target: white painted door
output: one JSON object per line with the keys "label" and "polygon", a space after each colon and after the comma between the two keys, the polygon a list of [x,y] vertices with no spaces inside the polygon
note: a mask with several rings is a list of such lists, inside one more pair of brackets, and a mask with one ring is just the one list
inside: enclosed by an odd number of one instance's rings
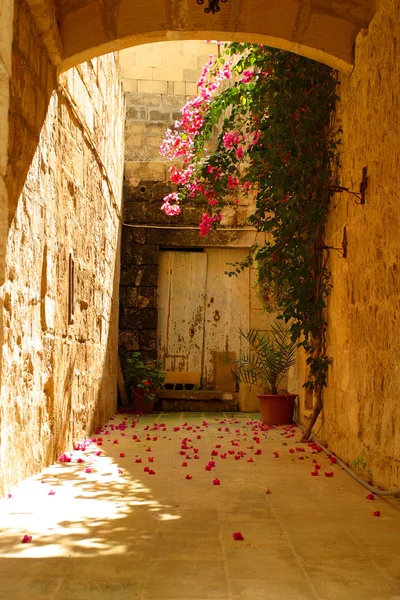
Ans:
{"label": "white painted door", "polygon": [[224,273],[229,269],[227,264],[243,260],[248,254],[247,249],[219,248],[210,248],[202,252],[160,251],[159,276],[158,351],[165,370],[201,372],[203,385],[213,386],[213,351],[235,351],[238,357],[241,347],[241,339],[239,333],[239,328],[246,330],[249,326],[249,270],[247,269],[237,277],[229,277]]}
{"label": "white painted door", "polygon": [[213,383],[213,351],[235,351],[238,358],[242,343],[239,328],[247,330],[249,326],[249,268],[244,271],[237,277],[228,277],[224,272],[233,269],[226,264],[244,260],[248,253],[247,249],[227,248],[212,248],[205,251],[208,257],[205,321],[203,379],[203,383]]}
{"label": "white painted door", "polygon": [[165,370],[170,371],[202,372],[205,297],[207,266],[207,254],[198,252],[162,251],[160,255],[159,269],[158,328],[158,352]]}

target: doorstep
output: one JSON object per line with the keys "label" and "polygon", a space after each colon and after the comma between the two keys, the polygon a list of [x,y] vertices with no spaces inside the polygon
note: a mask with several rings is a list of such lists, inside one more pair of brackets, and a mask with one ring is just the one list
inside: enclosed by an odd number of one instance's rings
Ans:
{"label": "doorstep", "polygon": [[161,401],[162,411],[181,412],[213,412],[236,411],[238,403],[238,393],[225,392],[216,390],[161,390],[157,392],[157,398]]}

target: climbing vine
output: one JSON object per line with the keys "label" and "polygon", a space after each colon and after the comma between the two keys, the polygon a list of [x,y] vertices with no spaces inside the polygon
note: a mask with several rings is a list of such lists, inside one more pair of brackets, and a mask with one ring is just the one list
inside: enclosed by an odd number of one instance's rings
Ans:
{"label": "climbing vine", "polygon": [[[255,211],[247,220],[259,231],[267,233],[267,242],[260,246],[255,245],[246,260],[233,266],[232,276],[253,263],[257,265],[259,290],[267,310],[278,309],[279,318],[290,324],[291,337],[307,352],[308,378],[304,385],[315,395],[314,414],[304,436],[309,435],[323,404],[323,390],[327,383],[327,374],[330,361],[326,351],[326,331],[325,306],[331,287],[328,263],[329,250],[325,243],[325,229],[338,159],[337,153],[338,135],[332,128],[332,115],[337,97],[335,74],[329,67],[287,52],[253,44],[231,43],[225,45],[221,56],[207,63],[198,84],[199,94],[182,109],[182,120],[175,123],[174,131],[168,131],[160,152],[173,160],[181,160],[181,166],[173,165],[170,170],[171,179],[179,189],[164,199],[163,209],[169,214],[177,214],[186,200],[201,194],[209,204],[200,224],[200,235],[205,235],[221,221],[223,208],[250,194],[254,197]],[[212,151],[206,148],[213,142],[216,126],[220,131]],[[221,91],[221,83],[230,79],[230,85]]]}

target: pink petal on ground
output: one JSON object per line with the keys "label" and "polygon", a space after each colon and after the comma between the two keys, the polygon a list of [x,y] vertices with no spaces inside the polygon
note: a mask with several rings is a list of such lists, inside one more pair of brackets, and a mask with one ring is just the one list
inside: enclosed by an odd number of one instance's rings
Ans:
{"label": "pink petal on ground", "polygon": [[185,479],[190,480],[192,479],[192,475],[187,474],[185,478]]}
{"label": "pink petal on ground", "polygon": [[324,473],[326,477],[332,477],[334,476],[334,472],[326,472]]}
{"label": "pink petal on ground", "polygon": [[122,469],[118,469],[118,474],[122,474],[123,472],[123,470]]}
{"label": "pink petal on ground", "polygon": [[32,536],[29,536],[25,534],[21,540],[21,543],[30,543],[32,540]]}
{"label": "pink petal on ground", "polygon": [[312,476],[317,476],[319,475],[319,471],[318,470],[316,470],[312,472],[311,473]]}
{"label": "pink petal on ground", "polygon": [[148,457],[148,462],[150,463],[154,462],[154,457]]}
{"label": "pink petal on ground", "polygon": [[373,493],[372,493],[366,496],[367,501],[368,500],[375,500],[375,497]]}
{"label": "pink petal on ground", "polygon": [[85,473],[91,473],[92,471],[92,469],[88,467],[85,469]]}
{"label": "pink petal on ground", "polygon": [[96,451],[96,456],[101,456],[102,452],[103,451],[98,451],[97,453]]}
{"label": "pink petal on ground", "polygon": [[380,511],[378,510],[373,512],[373,516],[378,517],[382,516],[381,515]]}
{"label": "pink petal on ground", "polygon": [[141,458],[137,458],[135,461],[135,463],[141,463],[142,461],[142,459]]}
{"label": "pink petal on ground", "polygon": [[182,467],[187,467],[188,465],[188,463],[186,462],[182,462]]}
{"label": "pink petal on ground", "polygon": [[152,475],[156,474],[154,470],[152,469],[151,468],[148,472],[149,475]]}
{"label": "pink petal on ground", "polygon": [[122,458],[126,456],[125,455],[124,453],[120,453],[120,457]]}
{"label": "pink petal on ground", "polygon": [[55,495],[55,491],[54,490],[50,490],[48,493],[48,495]]}
{"label": "pink petal on ground", "polygon": [[213,485],[220,485],[220,480],[217,478],[213,480]]}
{"label": "pink petal on ground", "polygon": [[236,541],[243,541],[244,539],[244,538],[241,532],[237,532],[233,533],[233,539]]}

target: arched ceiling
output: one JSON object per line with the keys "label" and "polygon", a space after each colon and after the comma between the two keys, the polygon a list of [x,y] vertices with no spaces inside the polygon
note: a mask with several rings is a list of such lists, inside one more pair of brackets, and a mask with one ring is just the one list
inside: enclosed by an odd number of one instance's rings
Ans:
{"label": "arched ceiling", "polygon": [[212,39],[238,41],[249,41],[286,49],[314,59],[349,73],[353,67],[355,39],[360,30],[367,28],[373,15],[373,0],[227,0],[220,4],[220,11],[215,14],[204,12],[209,0],[200,5],[194,0],[92,0],[27,0],[53,63],[60,65],[60,70],[65,70],[93,57],[109,52],[140,44],[161,41],[189,39]]}

